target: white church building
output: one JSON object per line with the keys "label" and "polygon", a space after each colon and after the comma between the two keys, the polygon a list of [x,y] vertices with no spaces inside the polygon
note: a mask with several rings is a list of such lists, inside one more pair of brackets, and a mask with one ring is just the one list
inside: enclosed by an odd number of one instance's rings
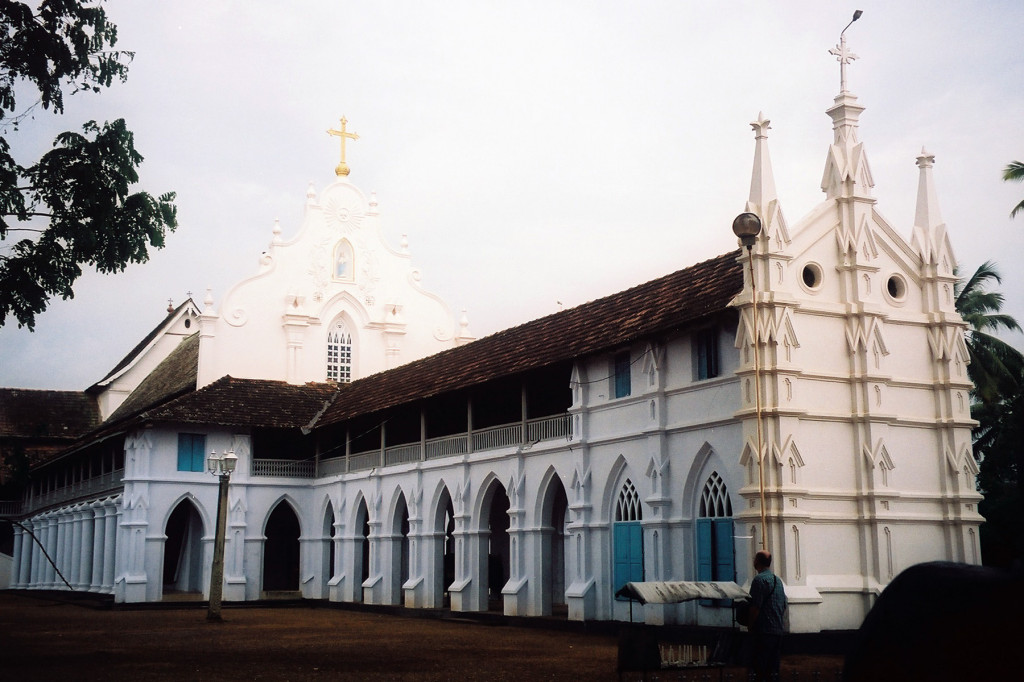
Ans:
{"label": "white church building", "polygon": [[753,169],[746,208],[763,222],[756,243],[598,300],[475,340],[444,302],[421,287],[404,238],[396,248],[381,237],[377,201],[350,183],[344,157],[332,185],[306,193],[303,225],[292,238],[276,227],[256,271],[220,298],[181,304],[109,374],[86,392],[99,406],[99,423],[33,473],[15,532],[12,588],[110,592],[118,602],[155,601],[209,590],[219,484],[203,462],[208,452],[234,452],[239,461],[229,486],[223,598],[237,602],[278,596],[538,616],[565,613],[569,619],[728,625],[732,610],[714,602],[639,606],[614,596],[625,581],[714,580],[750,582],[752,553],[766,544],[790,599],[789,628],[795,632],[856,628],[884,586],[911,564],[938,559],[980,564],[975,460],[972,454],[964,323],[954,308],[955,259],[933,185],[933,156],[921,152],[915,224],[894,227],[877,206],[868,158],[856,130],[863,109],[842,79],[841,91],[828,111],[835,140],[825,151],[821,204],[791,225],[777,199],[768,147],[769,120],[754,121]]}

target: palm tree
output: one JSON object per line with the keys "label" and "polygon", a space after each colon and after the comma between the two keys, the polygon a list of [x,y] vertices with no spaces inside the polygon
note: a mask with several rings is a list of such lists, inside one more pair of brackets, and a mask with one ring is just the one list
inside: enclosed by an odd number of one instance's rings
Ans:
{"label": "palm tree", "polygon": [[1001,278],[992,261],[987,261],[979,267],[969,279],[958,282],[955,291],[956,296],[955,307],[968,325],[966,342],[970,359],[968,375],[974,384],[974,397],[983,403],[990,404],[1005,396],[1013,394],[1018,387],[1024,366],[1024,356],[1014,348],[993,334],[1000,330],[1021,331],[1021,327],[1012,316],[1000,313],[1005,298],[1000,292],[987,290],[987,285],[992,281],[1001,284]]}
{"label": "palm tree", "polygon": [[[1010,181],[1019,182],[1024,181],[1024,163],[1017,161],[1013,161],[1004,169],[1003,178],[1004,181]],[[1015,206],[1011,212],[1010,217],[1015,217],[1018,212],[1024,210],[1024,200],[1023,200]]]}

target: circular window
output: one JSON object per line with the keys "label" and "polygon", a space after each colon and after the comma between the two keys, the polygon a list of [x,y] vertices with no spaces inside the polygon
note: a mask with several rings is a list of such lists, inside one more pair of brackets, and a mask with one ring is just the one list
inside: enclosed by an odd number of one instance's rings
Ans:
{"label": "circular window", "polygon": [[823,275],[821,267],[815,263],[809,263],[801,270],[801,277],[803,285],[808,289],[814,290],[821,286],[823,279]]}
{"label": "circular window", "polygon": [[905,297],[907,290],[906,282],[900,275],[893,275],[888,278],[886,285],[886,290],[889,296],[890,297],[895,300],[901,300]]}
{"label": "circular window", "polygon": [[184,325],[186,329],[190,328],[191,324],[191,320],[189,319],[185,319],[184,324]]}

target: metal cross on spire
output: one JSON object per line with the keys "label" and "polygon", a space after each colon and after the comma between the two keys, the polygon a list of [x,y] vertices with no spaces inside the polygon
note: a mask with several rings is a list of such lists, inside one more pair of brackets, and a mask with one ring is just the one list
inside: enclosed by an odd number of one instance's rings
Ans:
{"label": "metal cross on spire", "polygon": [[848,50],[845,41],[845,31],[863,14],[862,10],[856,10],[851,20],[843,30],[840,35],[840,41],[836,48],[829,50],[829,54],[835,55],[840,64],[841,88],[840,93],[848,93],[846,73],[846,65],[859,57]]}
{"label": "metal cross on spire", "polygon": [[347,120],[344,116],[340,119],[341,129],[339,130],[329,129],[327,134],[339,137],[341,142],[341,156],[339,165],[335,169],[336,174],[340,177],[347,176],[350,170],[346,162],[346,139],[350,139],[355,140],[359,139],[358,134],[352,133],[346,131]]}

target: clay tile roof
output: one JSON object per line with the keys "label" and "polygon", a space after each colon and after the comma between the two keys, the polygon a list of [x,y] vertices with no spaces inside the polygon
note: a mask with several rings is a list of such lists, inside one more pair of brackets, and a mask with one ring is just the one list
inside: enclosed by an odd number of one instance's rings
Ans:
{"label": "clay tile roof", "polygon": [[128,397],[108,418],[106,423],[110,424],[121,420],[147,408],[160,404],[180,395],[195,390],[197,377],[199,342],[199,334],[195,333],[180,342],[171,352],[136,388]]}
{"label": "clay tile roof", "polygon": [[173,422],[235,427],[297,428],[309,425],[324,409],[338,391],[337,385],[326,383],[311,383],[303,385],[294,385],[281,381],[236,378],[225,376],[209,385],[141,414],[140,418],[150,421]]}
{"label": "clay tile roof", "polygon": [[96,427],[100,420],[98,405],[93,397],[83,392],[75,391],[36,390],[13,388],[0,388],[0,437],[74,439]]}
{"label": "clay tile roof", "polygon": [[336,400],[317,422],[318,426],[331,424],[345,419],[458,389],[474,386],[490,380],[601,352],[650,335],[676,329],[694,321],[723,310],[742,289],[743,276],[737,250],[612,295],[499,332],[462,346],[343,385]]}

